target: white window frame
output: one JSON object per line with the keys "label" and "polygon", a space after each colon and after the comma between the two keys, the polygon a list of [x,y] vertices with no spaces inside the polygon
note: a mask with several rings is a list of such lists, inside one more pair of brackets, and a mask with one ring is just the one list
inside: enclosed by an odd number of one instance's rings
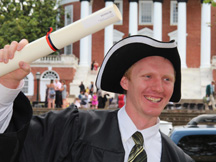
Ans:
{"label": "white window frame", "polygon": [[[69,24],[73,23],[73,5],[68,5],[66,6],[65,7],[65,11],[64,18],[65,26],[69,25]],[[73,53],[73,44],[71,44],[65,47],[64,48],[64,53],[67,55],[69,55]],[[67,18],[68,13],[70,16],[70,21],[68,24],[68,16]],[[68,51],[69,48],[69,53]]]}
{"label": "white window frame", "polygon": [[[153,25],[153,21],[154,15],[153,17],[154,13],[154,8],[153,1],[139,1],[139,25]],[[141,6],[143,5],[147,5],[145,4],[151,4],[151,22],[142,22],[142,10]]]}
{"label": "white window frame", "polygon": [[22,89],[22,91],[24,94],[28,94],[29,92],[29,79],[27,75],[24,79],[24,85]]}
{"label": "white window frame", "polygon": [[79,2],[81,0],[57,0],[59,4],[60,1],[60,5],[64,5],[74,2]]}
{"label": "white window frame", "polygon": [[177,16],[176,14],[177,18],[177,22],[174,22],[174,10],[175,12],[174,7],[175,6],[179,7],[178,6],[178,2],[176,1],[171,1],[170,6],[170,25],[178,25],[178,10],[177,12]]}
{"label": "white window frame", "polygon": [[27,86],[25,85],[23,86],[27,88],[27,93],[23,93],[27,96],[33,96],[34,94],[34,77],[32,73],[29,73],[25,79],[24,78],[24,82],[27,82]]}
{"label": "white window frame", "polygon": [[115,5],[119,8],[119,10],[122,15],[122,20],[119,21],[114,24],[117,25],[122,25],[123,23],[123,0],[115,0],[114,3],[114,4],[118,4],[119,5]]}

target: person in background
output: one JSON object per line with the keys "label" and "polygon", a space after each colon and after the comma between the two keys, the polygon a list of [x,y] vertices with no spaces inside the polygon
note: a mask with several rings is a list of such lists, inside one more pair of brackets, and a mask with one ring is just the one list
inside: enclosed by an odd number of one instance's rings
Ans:
{"label": "person in background", "polygon": [[62,99],[63,105],[62,103],[62,108],[66,108],[67,106],[67,88],[65,80],[63,80],[62,81],[61,80],[62,86],[60,90],[62,93]]}
{"label": "person in background", "polygon": [[79,99],[82,100],[83,96],[84,98],[85,92],[83,91],[82,90],[78,96]]}
{"label": "person in background", "polygon": [[92,96],[89,92],[85,92],[85,94],[87,97],[87,108],[90,108],[92,103]]}
{"label": "person in background", "polygon": [[216,110],[215,105],[214,92],[215,82],[213,81],[212,80],[211,84],[207,85],[206,88],[206,97],[209,97],[210,101],[208,104],[211,103],[213,110]]}
{"label": "person in background", "polygon": [[56,99],[55,100],[56,108],[61,108],[62,102],[62,96],[61,89],[62,85],[60,81],[57,79],[56,79],[54,83],[56,92]]}
{"label": "person in background", "polygon": [[90,94],[90,91],[88,87],[86,87],[85,92],[89,94]]}
{"label": "person in background", "polygon": [[81,106],[80,103],[81,102],[79,98],[75,98],[74,103],[74,105],[78,108],[82,107]]}
{"label": "person in background", "polygon": [[82,91],[85,92],[85,87],[82,81],[80,85],[79,84],[80,92],[81,93]]}
{"label": "person in background", "polygon": [[108,97],[109,95],[110,94],[106,93],[102,96],[103,95],[98,95],[98,108],[105,108],[109,107]]}
{"label": "person in background", "polygon": [[93,109],[97,109],[98,107],[97,108],[98,104],[98,100],[97,93],[95,91],[92,96],[91,106]]}
{"label": "person in background", "polygon": [[94,66],[95,60],[94,60],[91,65],[91,71],[95,70],[94,69]]}
{"label": "person in background", "polygon": [[54,82],[55,81],[51,80],[49,85],[47,86],[49,90],[48,91],[48,109],[54,109],[55,107],[55,102],[56,94]]}
{"label": "person in background", "polygon": [[97,91],[98,101],[98,108],[104,108],[105,104],[103,103],[103,99],[102,92],[99,88]]}
{"label": "person in background", "polygon": [[94,70],[97,71],[99,66],[99,65],[95,60],[94,65]]}
{"label": "person in background", "polygon": [[[126,95],[126,103],[122,108],[114,111],[106,111],[94,110],[84,111],[77,109],[74,105],[64,110],[55,112],[51,111],[44,115],[31,117],[31,106],[27,98],[20,90],[23,85],[22,80],[30,71],[30,65],[20,61],[20,69],[0,78],[0,85],[1,94],[0,107],[2,111],[6,110],[13,115],[1,116],[0,124],[4,126],[3,133],[0,137],[0,144],[3,149],[0,150],[0,155],[6,158],[0,161],[21,162],[94,162],[127,162],[131,161],[152,162],[190,162],[195,161],[186,154],[168,137],[159,130],[160,121],[159,116],[166,105],[169,101],[178,102],[181,98],[181,62],[175,41],[167,42],[162,42],[145,36],[133,35],[133,36],[125,38],[114,44],[108,52],[102,64],[97,77],[96,84],[97,88],[106,91]],[[0,59],[7,63],[8,58],[12,59],[15,51],[23,48],[27,44],[26,40],[24,43],[16,43],[19,48],[11,44],[0,50]]]}
{"label": "person in background", "polygon": [[118,108],[122,108],[123,107],[125,103],[124,99],[125,95],[124,94],[120,94],[119,96],[118,94]]}
{"label": "person in background", "polygon": [[88,103],[88,94],[84,92],[83,93],[81,100],[81,104],[80,102],[82,108],[88,108],[89,104]]}
{"label": "person in background", "polygon": [[93,97],[94,87],[94,82],[92,80],[89,87],[89,92]]}
{"label": "person in background", "polygon": [[46,85],[45,98],[45,107],[48,107],[48,101],[49,89],[48,85],[50,84],[48,84]]}

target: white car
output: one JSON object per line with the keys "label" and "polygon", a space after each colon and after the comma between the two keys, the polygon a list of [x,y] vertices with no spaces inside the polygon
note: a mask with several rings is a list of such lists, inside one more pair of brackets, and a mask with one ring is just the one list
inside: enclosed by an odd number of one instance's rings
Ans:
{"label": "white car", "polygon": [[171,122],[160,120],[160,128],[161,132],[162,132],[167,135],[169,135],[170,132],[173,128],[172,122]]}

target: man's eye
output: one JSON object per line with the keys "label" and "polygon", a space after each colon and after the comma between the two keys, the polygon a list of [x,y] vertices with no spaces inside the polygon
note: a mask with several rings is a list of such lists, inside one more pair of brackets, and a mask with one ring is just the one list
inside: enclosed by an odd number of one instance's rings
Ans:
{"label": "man's eye", "polygon": [[175,80],[172,78],[165,78],[164,80],[168,82],[173,82]]}
{"label": "man's eye", "polygon": [[163,80],[167,81],[170,81],[170,78],[166,78]]}
{"label": "man's eye", "polygon": [[151,76],[150,75],[146,75],[143,77],[147,78],[151,78]]}

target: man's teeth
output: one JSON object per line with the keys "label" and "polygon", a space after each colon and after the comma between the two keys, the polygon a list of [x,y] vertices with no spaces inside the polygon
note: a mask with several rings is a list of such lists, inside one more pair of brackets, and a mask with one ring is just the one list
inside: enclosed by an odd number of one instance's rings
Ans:
{"label": "man's teeth", "polygon": [[146,99],[153,102],[157,102],[161,101],[161,98],[155,98],[149,97],[145,97]]}

